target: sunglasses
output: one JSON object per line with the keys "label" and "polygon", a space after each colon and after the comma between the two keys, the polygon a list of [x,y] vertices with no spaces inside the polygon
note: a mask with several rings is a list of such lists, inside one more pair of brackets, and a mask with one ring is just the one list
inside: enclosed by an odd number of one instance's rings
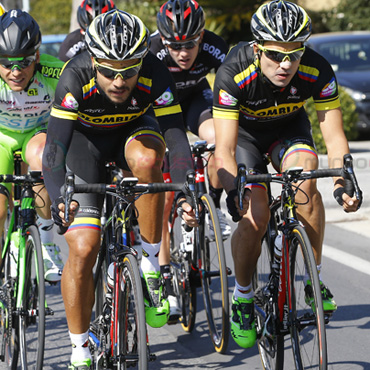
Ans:
{"label": "sunglasses", "polygon": [[105,77],[112,80],[116,79],[119,75],[123,80],[126,80],[138,74],[141,68],[143,60],[141,59],[139,63],[122,69],[117,69],[98,63],[96,59],[94,59],[94,61],[97,71]]}
{"label": "sunglasses", "polygon": [[264,47],[261,45],[257,44],[257,46],[261,51],[265,53],[266,57],[274,61],[279,63],[287,61],[293,62],[299,60],[303,55],[306,47],[302,47],[288,52],[284,52],[280,50],[271,49]]}
{"label": "sunglasses", "polygon": [[183,48],[187,49],[188,50],[192,49],[197,45],[200,38],[200,36],[197,37],[197,38],[183,42],[174,42],[166,40],[163,40],[163,44],[166,45],[172,49],[177,51],[182,49]]}
{"label": "sunglasses", "polygon": [[16,68],[20,70],[29,67],[36,59],[36,54],[30,56],[14,58],[0,58],[0,64],[3,68],[14,70],[12,69]]}

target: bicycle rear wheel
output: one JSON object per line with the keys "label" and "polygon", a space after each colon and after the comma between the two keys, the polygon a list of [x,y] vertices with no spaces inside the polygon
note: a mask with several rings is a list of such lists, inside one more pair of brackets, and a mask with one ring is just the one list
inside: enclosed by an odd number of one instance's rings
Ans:
{"label": "bicycle rear wheel", "polygon": [[[296,365],[296,369],[318,369],[323,370],[327,369],[327,348],[325,322],[320,285],[317,270],[316,263],[311,245],[304,228],[298,225],[292,231],[290,237],[290,279],[291,285],[290,289],[291,295],[291,326],[290,328],[294,361]],[[314,305],[313,309],[305,302],[305,277],[311,280],[314,299]]]}
{"label": "bicycle rear wheel", "polygon": [[19,330],[20,352],[20,357],[22,369],[32,368],[38,370],[42,370],[44,357],[45,331],[45,292],[44,269],[40,236],[37,227],[33,225],[26,230],[25,240],[26,244],[26,260],[25,275],[22,312],[19,316]]}
{"label": "bicycle rear wheel", "polygon": [[199,227],[201,263],[201,274],[200,272],[204,303],[208,325],[212,342],[216,351],[221,353],[225,353],[227,349],[230,331],[229,310],[228,284],[227,279],[227,271],[222,234],[215,206],[213,201],[209,194],[205,194],[200,197],[204,205],[205,217],[204,221]]}
{"label": "bicycle rear wheel", "polygon": [[196,306],[197,302],[196,287],[196,275],[192,282],[190,276],[195,273],[192,269],[192,250],[187,250],[186,242],[181,223],[181,219],[177,214],[175,202],[173,205],[169,222],[171,226],[170,231],[170,243],[171,265],[173,280],[173,287],[181,305],[181,313],[180,321],[183,328],[186,332],[190,332],[194,329],[196,317]]}
{"label": "bicycle rear wheel", "polygon": [[284,337],[278,334],[278,313],[276,297],[278,286],[278,280],[272,276],[271,267],[271,263],[273,256],[273,241],[270,236],[269,228],[262,241],[261,252],[252,281],[254,292],[255,290],[255,302],[256,308],[255,313],[256,321],[257,337],[259,338],[257,342],[262,364],[265,370],[282,370],[284,361]]}
{"label": "bicycle rear wheel", "polygon": [[117,305],[118,309],[115,314],[115,329],[114,340],[116,341],[117,369],[123,369],[132,368],[142,370],[148,369],[148,353],[146,324],[143,293],[140,275],[137,260],[132,254],[126,254],[119,266],[118,296],[115,298],[118,299]]}

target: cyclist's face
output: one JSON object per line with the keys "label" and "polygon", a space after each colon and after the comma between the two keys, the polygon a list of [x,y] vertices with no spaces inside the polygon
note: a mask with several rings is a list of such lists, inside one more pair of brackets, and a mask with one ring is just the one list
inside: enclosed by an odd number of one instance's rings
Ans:
{"label": "cyclist's face", "polygon": [[[131,94],[137,83],[138,79],[138,74],[126,79],[123,79],[121,74],[117,73],[114,77],[107,77],[101,72],[96,67],[96,66],[93,60],[92,62],[96,69],[96,76],[99,86],[113,103],[120,104],[124,103],[128,98]],[[140,61],[139,59],[119,61],[113,60],[97,59],[100,69],[103,66],[117,70],[123,70],[128,67],[137,65]]]}
{"label": "cyclist's face", "polygon": [[[281,62],[275,61],[267,57],[264,51],[260,51],[256,45],[254,45],[254,52],[260,54],[260,58],[261,70],[264,75],[277,87],[286,87],[290,82],[297,71],[300,63],[300,59],[293,61],[286,60]],[[264,48],[278,51],[287,52],[298,49],[302,47],[302,43],[300,42],[283,43],[279,42],[269,42],[265,41],[263,45]]]}
{"label": "cyclist's face", "polygon": [[[188,70],[192,67],[199,52],[200,44],[202,40],[203,34],[202,34],[190,39],[184,40],[184,46],[190,41],[194,41],[194,47],[188,49],[184,47],[178,50],[173,49],[170,45],[167,45],[167,49],[170,55],[177,65],[183,70]],[[182,43],[178,43],[179,45]]]}
{"label": "cyclist's face", "polygon": [[[8,85],[12,91],[18,92],[22,91],[26,88],[34,74],[35,69],[35,65],[39,62],[39,51],[36,55],[36,60],[28,66],[24,68],[20,66],[14,66],[11,68],[6,68],[0,64],[0,76]],[[25,56],[21,55],[17,57],[21,58]],[[5,56],[1,59],[7,59]]]}

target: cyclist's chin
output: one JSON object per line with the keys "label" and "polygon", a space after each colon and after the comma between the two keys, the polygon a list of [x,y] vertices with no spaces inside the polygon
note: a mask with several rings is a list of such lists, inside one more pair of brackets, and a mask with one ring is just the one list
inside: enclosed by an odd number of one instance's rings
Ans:
{"label": "cyclist's chin", "polygon": [[130,94],[130,92],[126,90],[122,91],[116,92],[108,92],[106,95],[112,103],[117,104],[121,104],[125,103],[128,98]]}

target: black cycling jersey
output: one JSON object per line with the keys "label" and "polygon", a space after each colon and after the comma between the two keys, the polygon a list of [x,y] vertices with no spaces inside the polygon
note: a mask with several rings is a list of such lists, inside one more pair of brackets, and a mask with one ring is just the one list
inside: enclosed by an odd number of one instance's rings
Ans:
{"label": "black cycling jersey", "polygon": [[60,187],[64,184],[65,168],[65,160],[74,130],[89,134],[104,134],[108,131],[117,132],[123,127],[137,124],[137,119],[143,115],[150,107],[154,107],[154,112],[169,150],[172,164],[178,164],[171,174],[175,182],[184,182],[186,170],[192,168],[191,153],[183,125],[181,110],[177,98],[174,82],[167,68],[150,53],[144,58],[142,67],[139,74],[137,84],[130,97],[123,104],[117,105],[112,102],[100,91],[95,78],[95,73],[89,53],[85,52],[70,61],[65,65],[56,90],[54,102],[49,123],[47,142],[45,147],[43,161],[45,182],[51,199],[55,200],[60,194]]}
{"label": "black cycling jersey", "polygon": [[86,50],[86,46],[84,36],[81,32],[81,30],[77,29],[66,36],[60,47],[58,55],[59,59],[65,62],[77,55]]}
{"label": "black cycling jersey", "polygon": [[180,103],[191,96],[197,89],[198,85],[213,68],[217,71],[222,62],[223,62],[228,51],[228,46],[224,40],[219,36],[210,31],[205,30],[199,53],[192,67],[188,70],[182,70],[173,60],[169,54],[167,49],[163,44],[159,33],[157,30],[151,37],[151,45],[150,50],[167,66],[175,80]]}
{"label": "black cycling jersey", "polygon": [[301,61],[297,72],[286,88],[278,88],[270,83],[261,72],[259,59],[254,57],[252,43],[242,42],[230,50],[226,59],[217,72],[214,88],[213,117],[239,120],[241,127],[245,129],[252,128],[256,129],[260,128],[266,129],[266,122],[270,125],[292,116],[302,109],[307,98],[313,97],[316,109],[320,111],[328,110],[340,107],[338,92],[338,86],[335,75],[329,63],[319,54],[307,47]]}

